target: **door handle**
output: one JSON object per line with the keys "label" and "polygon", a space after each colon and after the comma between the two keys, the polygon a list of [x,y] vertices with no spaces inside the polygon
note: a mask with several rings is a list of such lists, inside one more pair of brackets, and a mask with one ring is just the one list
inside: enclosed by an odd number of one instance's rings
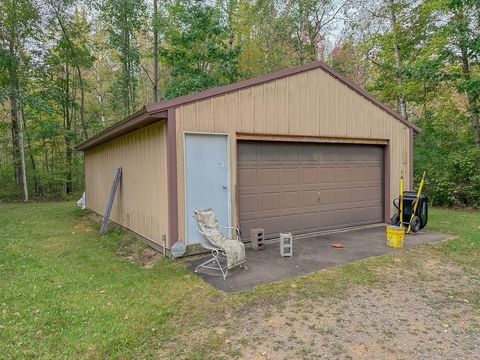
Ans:
{"label": "door handle", "polygon": [[225,185],[221,187],[225,190],[226,190],[229,188]]}

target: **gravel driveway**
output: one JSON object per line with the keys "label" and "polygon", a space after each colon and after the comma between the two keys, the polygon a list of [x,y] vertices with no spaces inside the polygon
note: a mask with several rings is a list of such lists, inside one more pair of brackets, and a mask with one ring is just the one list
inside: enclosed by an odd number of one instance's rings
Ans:
{"label": "gravel driveway", "polygon": [[[471,267],[467,270],[457,263],[449,262],[444,257],[426,249],[418,249],[415,255],[395,258],[394,263],[380,267],[377,275],[382,280],[366,285],[354,285],[338,296],[288,301],[280,306],[266,305],[258,306],[248,313],[220,324],[215,330],[220,334],[225,334],[225,344],[230,349],[223,354],[224,358],[269,359],[312,359],[316,358],[343,359],[480,359],[480,269]],[[292,293],[296,292],[292,283]]]}

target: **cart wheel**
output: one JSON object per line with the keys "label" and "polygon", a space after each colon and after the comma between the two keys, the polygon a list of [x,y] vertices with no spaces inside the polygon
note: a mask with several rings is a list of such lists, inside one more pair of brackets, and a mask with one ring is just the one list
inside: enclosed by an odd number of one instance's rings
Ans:
{"label": "cart wheel", "polygon": [[419,217],[418,216],[414,216],[410,224],[412,232],[416,233],[417,232],[420,230],[421,222]]}
{"label": "cart wheel", "polygon": [[398,226],[400,225],[400,218],[398,214],[394,214],[391,219],[391,225]]}

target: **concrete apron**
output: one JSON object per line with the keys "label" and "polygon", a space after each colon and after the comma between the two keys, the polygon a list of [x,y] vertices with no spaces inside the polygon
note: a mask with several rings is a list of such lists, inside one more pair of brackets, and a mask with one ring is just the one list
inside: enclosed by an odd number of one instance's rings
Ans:
{"label": "concrete apron", "polygon": [[[420,245],[452,239],[454,236],[448,234],[428,232],[423,230],[415,234],[406,235],[404,249],[398,249],[387,246],[386,241],[385,224],[317,234],[306,237],[294,237],[293,244],[293,257],[281,257],[278,240],[267,242],[263,251],[256,251],[246,247],[246,262],[247,270],[237,268],[230,271],[226,280],[201,268],[197,274],[217,289],[226,292],[233,292],[248,289],[259,285],[332,267],[368,257],[394,253],[400,251]],[[193,271],[206,257],[188,262],[187,267]],[[345,247],[340,249],[331,247],[331,243],[342,243]]]}

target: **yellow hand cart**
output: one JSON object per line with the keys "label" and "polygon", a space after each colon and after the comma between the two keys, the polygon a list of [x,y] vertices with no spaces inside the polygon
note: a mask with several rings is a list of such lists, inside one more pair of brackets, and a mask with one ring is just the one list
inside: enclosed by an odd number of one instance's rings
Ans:
{"label": "yellow hand cart", "polygon": [[428,219],[428,197],[422,190],[425,182],[426,170],[423,174],[421,182],[418,191],[403,191],[403,176],[401,177],[400,196],[393,201],[393,205],[397,209],[397,213],[392,216],[391,221],[391,225],[402,227],[405,226],[407,229],[406,233],[414,232],[414,233],[422,229],[427,225]]}

